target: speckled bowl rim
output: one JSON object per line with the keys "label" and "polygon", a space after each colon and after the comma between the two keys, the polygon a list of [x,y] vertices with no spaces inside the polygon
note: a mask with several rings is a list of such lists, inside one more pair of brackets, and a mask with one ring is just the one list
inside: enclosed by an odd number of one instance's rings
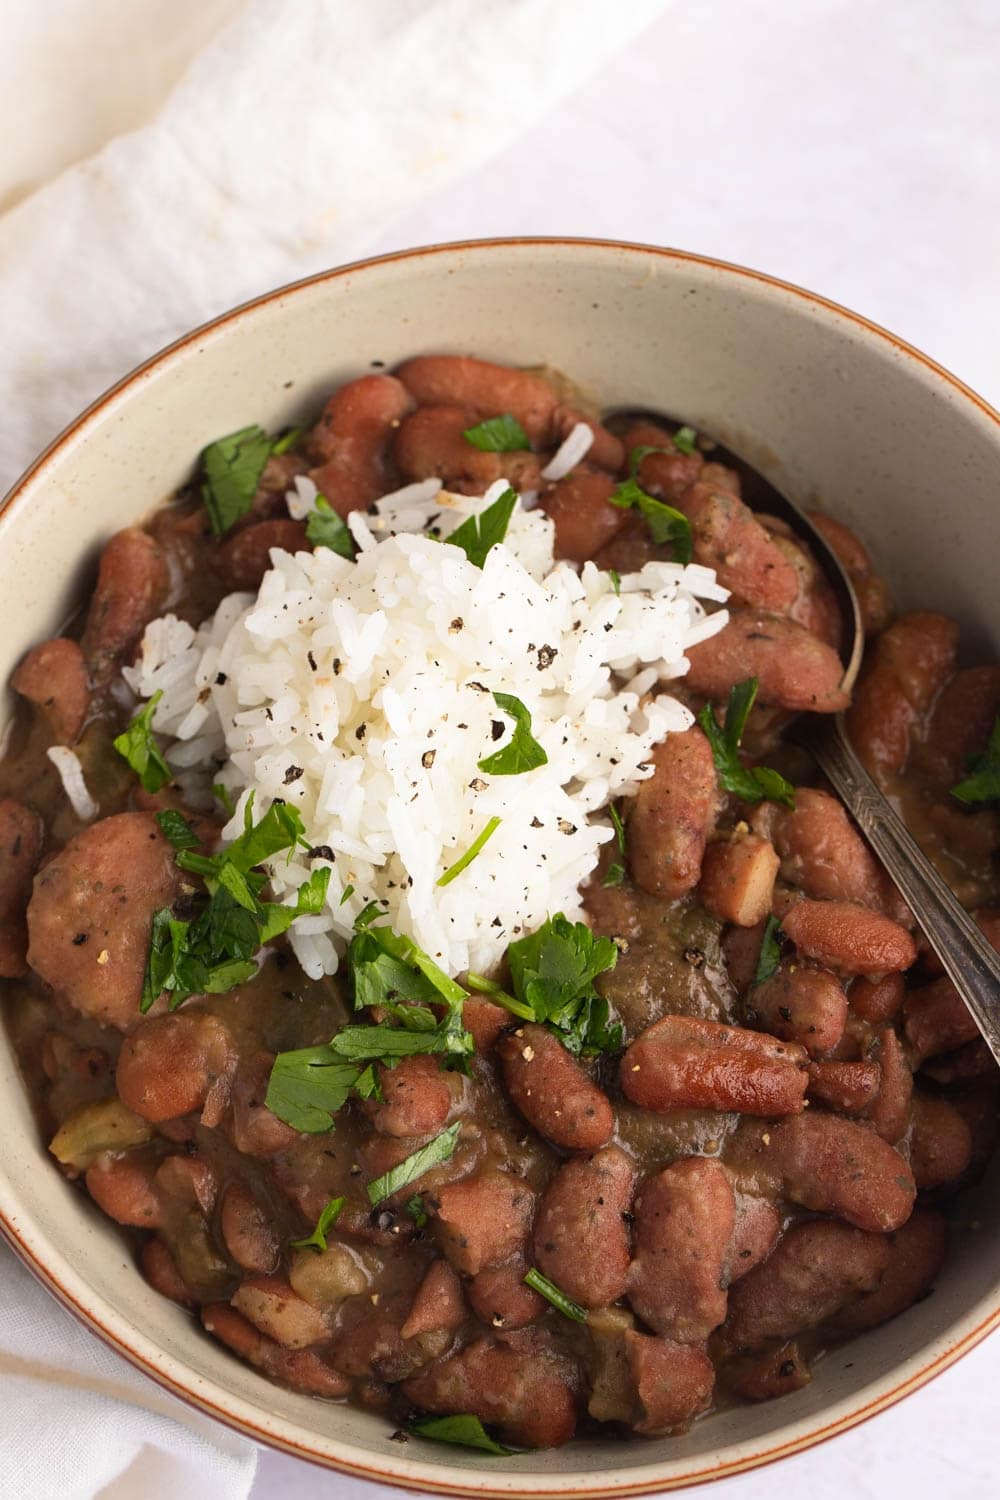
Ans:
{"label": "speckled bowl rim", "polygon": [[[366,1461],[364,1449],[332,1438],[315,1447],[316,1437],[266,1424],[263,1408],[207,1380],[194,1383],[184,1364],[129,1327],[66,1266],[53,1265],[40,1258],[30,1220],[0,1204],[0,1235],[27,1267],[76,1318],[165,1390],[235,1431],[263,1445],[341,1473],[424,1493],[475,1497],[479,1500],[555,1500],[642,1495],[691,1487],[747,1471],[806,1450],[872,1418],[945,1371],[1000,1324],[1000,1283],[956,1321],[951,1330],[863,1391],[833,1404],[822,1422],[798,1420],[764,1440],[734,1442],[683,1473],[664,1473],[660,1464],[640,1466],[621,1476],[596,1472],[591,1479],[568,1474],[563,1481],[537,1474],[522,1482],[517,1474],[458,1470],[450,1466],[401,1457],[396,1463]],[[174,341],[114,384],[61,432],[19,478],[0,503],[0,513],[12,508],[70,443],[83,440],[97,415],[200,339],[254,315],[257,309],[317,285],[383,265],[463,253],[481,255],[538,246],[632,254],[682,266],[693,265],[796,298],[832,321],[842,320],[862,335],[917,363],[995,424],[1000,458],[1000,413],[936,361],[872,321],[831,300],[763,272],[691,252],[645,244],[587,237],[522,236],[432,244],[353,262],[296,281],[249,300]]]}

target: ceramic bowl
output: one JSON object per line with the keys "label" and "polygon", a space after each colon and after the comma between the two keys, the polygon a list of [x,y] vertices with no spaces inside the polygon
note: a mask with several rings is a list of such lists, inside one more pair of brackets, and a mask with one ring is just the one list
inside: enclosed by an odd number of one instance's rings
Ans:
{"label": "ceramic bowl", "polygon": [[[1000,603],[991,548],[1000,501],[1000,418],[983,401],[927,358],[863,319],[814,295],[750,271],[673,251],[616,243],[516,240],[433,247],[335,270],[261,298],[188,335],[130,375],[75,422],[15,486],[0,517],[1,679],[31,644],[56,631],[81,595],[103,540],[143,515],[190,475],[193,458],[208,440],[253,421],[273,429],[312,415],[337,383],[420,352],[454,350],[524,365],[547,363],[565,370],[602,403],[660,407],[724,439],[801,503],[821,503],[860,529],[904,604],[941,608],[960,618],[968,650],[1000,655]],[[800,1450],[883,1409],[951,1363],[1000,1321],[1000,1194],[983,1184],[966,1213],[982,1223],[977,1235],[959,1235],[934,1295],[890,1324],[825,1357],[807,1388],[776,1402],[730,1410],[701,1422],[679,1440],[576,1443],[563,1450],[498,1459],[415,1441],[400,1446],[382,1417],[290,1393],[269,1383],[202,1333],[195,1321],[145,1286],[117,1229],[56,1172],[39,1137],[7,1043],[0,1034],[0,1228],[15,1250],[61,1300],[129,1359],[176,1394],[257,1440],[345,1472],[444,1495],[607,1496],[669,1489],[724,1475]]]}

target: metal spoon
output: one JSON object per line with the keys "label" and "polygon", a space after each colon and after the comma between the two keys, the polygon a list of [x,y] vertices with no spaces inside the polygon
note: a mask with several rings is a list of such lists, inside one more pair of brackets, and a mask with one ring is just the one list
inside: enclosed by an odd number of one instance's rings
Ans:
{"label": "metal spoon", "polygon": [[[798,714],[790,727],[791,738],[808,751],[840,797],[909,906],[928,941],[970,1012],[995,1059],[1000,1063],[1000,958],[932,865],[857,756],[850,743],[843,714]],[[766,478],[736,454],[716,442],[710,456],[740,473],[745,501],[753,509],[780,517],[808,544],[835,593],[843,617],[844,637],[840,655],[844,663],[843,688],[849,692],[857,679],[865,644],[858,600],[848,576],[823,535],[799,507],[778,491]],[[676,428],[684,424],[661,413],[629,413],[629,418],[641,417]]]}

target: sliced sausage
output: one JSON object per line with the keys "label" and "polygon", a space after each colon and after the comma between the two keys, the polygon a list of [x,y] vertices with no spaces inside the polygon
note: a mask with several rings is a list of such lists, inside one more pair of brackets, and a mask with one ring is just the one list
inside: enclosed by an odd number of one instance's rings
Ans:
{"label": "sliced sausage", "polygon": [[771,1116],[800,1111],[807,1082],[802,1049],[757,1032],[689,1017],[669,1016],[653,1024],[630,1045],[621,1062],[620,1084],[627,1097],[644,1108],[665,1111],[680,1109],[731,1110],[747,1114]]}
{"label": "sliced sausage", "polygon": [[775,615],[747,609],[731,609],[729,622],[720,632],[689,650],[690,669],[686,681],[691,690],[723,703],[732,687],[754,676],[758,679],[759,702],[795,711],[835,712],[846,707],[849,698],[840,685],[844,670],[834,650],[795,622]]}
{"label": "sliced sausage", "polygon": [[613,1114],[608,1098],[582,1067],[550,1032],[538,1025],[527,1024],[501,1038],[497,1047],[507,1091],[513,1103],[535,1129],[555,1144],[569,1150],[593,1151],[608,1143],[613,1129]]}
{"label": "sliced sausage", "polygon": [[702,901],[708,911],[720,920],[744,927],[754,927],[770,914],[775,883],[780,861],[772,844],[757,833],[735,833],[730,839],[719,839],[709,844],[703,859],[700,890]]}
{"label": "sliced sausage", "polygon": [[589,1157],[579,1157],[564,1164],[551,1180],[541,1201],[534,1232],[535,1261],[541,1271],[573,1299],[589,1309],[609,1305],[623,1295],[629,1264],[629,1238],[625,1219],[631,1200],[635,1174],[630,1161],[618,1147],[610,1146]]}
{"label": "sliced sausage", "polygon": [[636,1314],[656,1332],[682,1343],[701,1343],[726,1318],[727,1294],[722,1283],[735,1223],[735,1199],[726,1171],[717,1160],[690,1158],[677,1162],[643,1183],[635,1203],[635,1256],[629,1273],[628,1298]]}
{"label": "sliced sausage", "polygon": [[717,775],[709,743],[700,729],[695,726],[683,733],[670,733],[652,754],[653,776],[642,782],[632,802],[628,819],[628,858],[632,876],[645,892],[671,901],[693,889],[700,879],[705,847],[720,805]]}
{"label": "sliced sausage", "polygon": [[27,910],[32,894],[32,883],[42,844],[44,828],[38,815],[14,800],[4,798],[0,803],[0,978],[19,978],[28,972],[28,939]]}
{"label": "sliced sausage", "polygon": [[34,704],[47,724],[52,739],[56,744],[73,745],[79,737],[88,714],[90,703],[90,691],[86,663],[82,649],[76,641],[64,638],[56,638],[42,643],[28,652],[14,672],[10,682],[14,690]]}

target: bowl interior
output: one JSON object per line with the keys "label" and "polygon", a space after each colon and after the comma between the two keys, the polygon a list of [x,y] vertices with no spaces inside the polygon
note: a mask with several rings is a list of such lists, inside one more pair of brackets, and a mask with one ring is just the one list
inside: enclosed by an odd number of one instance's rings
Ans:
{"label": "bowl interior", "polygon": [[[81,595],[101,543],[112,531],[140,517],[189,475],[198,450],[216,436],[255,421],[272,429],[313,414],[336,383],[419,352],[449,350],[563,369],[605,405],[659,406],[714,434],[755,463],[794,499],[827,508],[859,528],[905,604],[945,609],[961,620],[968,655],[998,654],[1000,613],[990,546],[1000,494],[1000,429],[995,413],[914,352],[829,304],[739,269],[640,247],[558,242],[511,242],[427,250],[347,269],[275,294],[186,339],[125,382],[64,437],[18,487],[0,519],[0,595],[5,602],[0,674],[4,681],[26,647],[57,630]],[[263,1439],[375,1477],[444,1492],[602,1494],[711,1477],[835,1432],[921,1380],[1000,1316],[1000,1199],[988,1182],[964,1202],[951,1258],[934,1295],[896,1321],[825,1358],[808,1388],[779,1402],[727,1411],[675,1441],[576,1444],[563,1451],[500,1460],[391,1438],[389,1424],[372,1415],[307,1399],[274,1387],[211,1343],[189,1318],[145,1287],[118,1232],[50,1168],[4,1036],[0,1032],[0,1081],[5,1152],[0,1167],[0,1226],[60,1294],[161,1379]]]}

